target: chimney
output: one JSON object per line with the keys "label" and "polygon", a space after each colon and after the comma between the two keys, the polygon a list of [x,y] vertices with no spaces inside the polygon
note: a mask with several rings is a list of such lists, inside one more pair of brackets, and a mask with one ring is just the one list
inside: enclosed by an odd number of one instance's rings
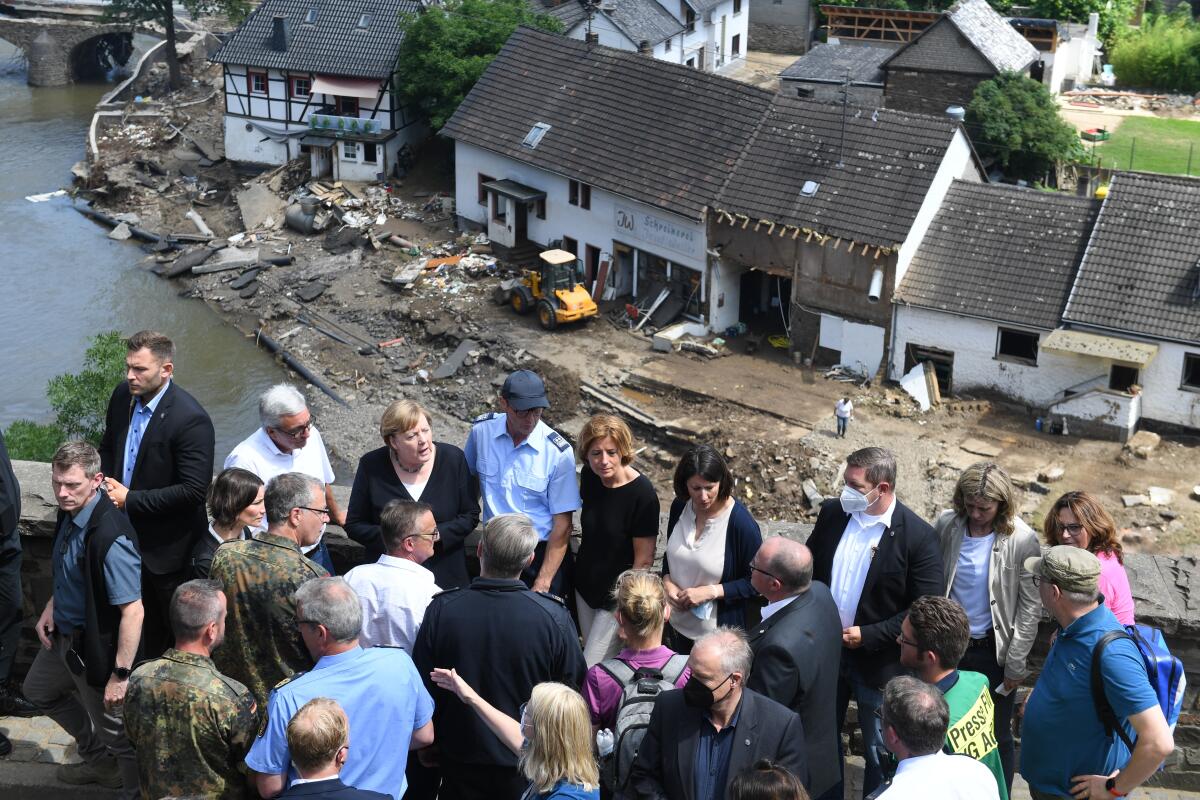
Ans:
{"label": "chimney", "polygon": [[638,50],[639,54],[648,55],[652,55],[653,49],[651,43],[647,40],[641,40],[638,45]]}
{"label": "chimney", "polygon": [[286,16],[282,15],[275,15],[273,18],[272,32],[270,42],[270,49],[279,52],[287,52],[287,33]]}

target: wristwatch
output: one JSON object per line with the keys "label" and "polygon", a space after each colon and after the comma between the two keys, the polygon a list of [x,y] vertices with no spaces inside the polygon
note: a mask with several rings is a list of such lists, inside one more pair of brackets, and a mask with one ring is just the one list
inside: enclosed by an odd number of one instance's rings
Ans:
{"label": "wristwatch", "polygon": [[124,681],[128,680],[131,674],[131,669],[114,665],[113,674],[118,680]]}
{"label": "wristwatch", "polygon": [[1115,787],[1116,781],[1116,775],[1107,779],[1105,783],[1105,788],[1112,797],[1125,797],[1127,793],[1121,793],[1117,791]]}

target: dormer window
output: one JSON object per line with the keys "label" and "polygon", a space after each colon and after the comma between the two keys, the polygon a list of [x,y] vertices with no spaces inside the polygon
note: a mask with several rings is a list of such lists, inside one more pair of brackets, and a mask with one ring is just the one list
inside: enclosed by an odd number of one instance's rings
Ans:
{"label": "dormer window", "polygon": [[316,7],[309,8],[304,19],[304,24],[315,24],[318,17],[318,11]]}

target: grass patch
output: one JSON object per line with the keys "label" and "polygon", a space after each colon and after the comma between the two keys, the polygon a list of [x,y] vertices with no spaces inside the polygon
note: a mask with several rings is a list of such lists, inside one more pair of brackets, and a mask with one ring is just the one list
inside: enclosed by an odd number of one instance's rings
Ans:
{"label": "grass patch", "polygon": [[[1200,122],[1183,119],[1140,117],[1126,117],[1112,133],[1110,140],[1096,146],[1095,155],[1101,166],[1119,169],[1183,175],[1200,175]],[[1084,143],[1087,153],[1086,162],[1092,163],[1091,144]]]}

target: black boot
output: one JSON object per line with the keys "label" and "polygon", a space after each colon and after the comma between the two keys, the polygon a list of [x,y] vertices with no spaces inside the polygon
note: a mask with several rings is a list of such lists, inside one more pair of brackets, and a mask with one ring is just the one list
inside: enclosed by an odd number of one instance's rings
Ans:
{"label": "black boot", "polygon": [[[41,710],[22,695],[20,686],[11,680],[0,681],[0,716],[35,717],[42,715]],[[4,745],[0,745],[1,750]]]}
{"label": "black boot", "polygon": [[10,740],[2,733],[0,733],[0,757],[9,755],[8,754],[12,752],[13,746]]}

